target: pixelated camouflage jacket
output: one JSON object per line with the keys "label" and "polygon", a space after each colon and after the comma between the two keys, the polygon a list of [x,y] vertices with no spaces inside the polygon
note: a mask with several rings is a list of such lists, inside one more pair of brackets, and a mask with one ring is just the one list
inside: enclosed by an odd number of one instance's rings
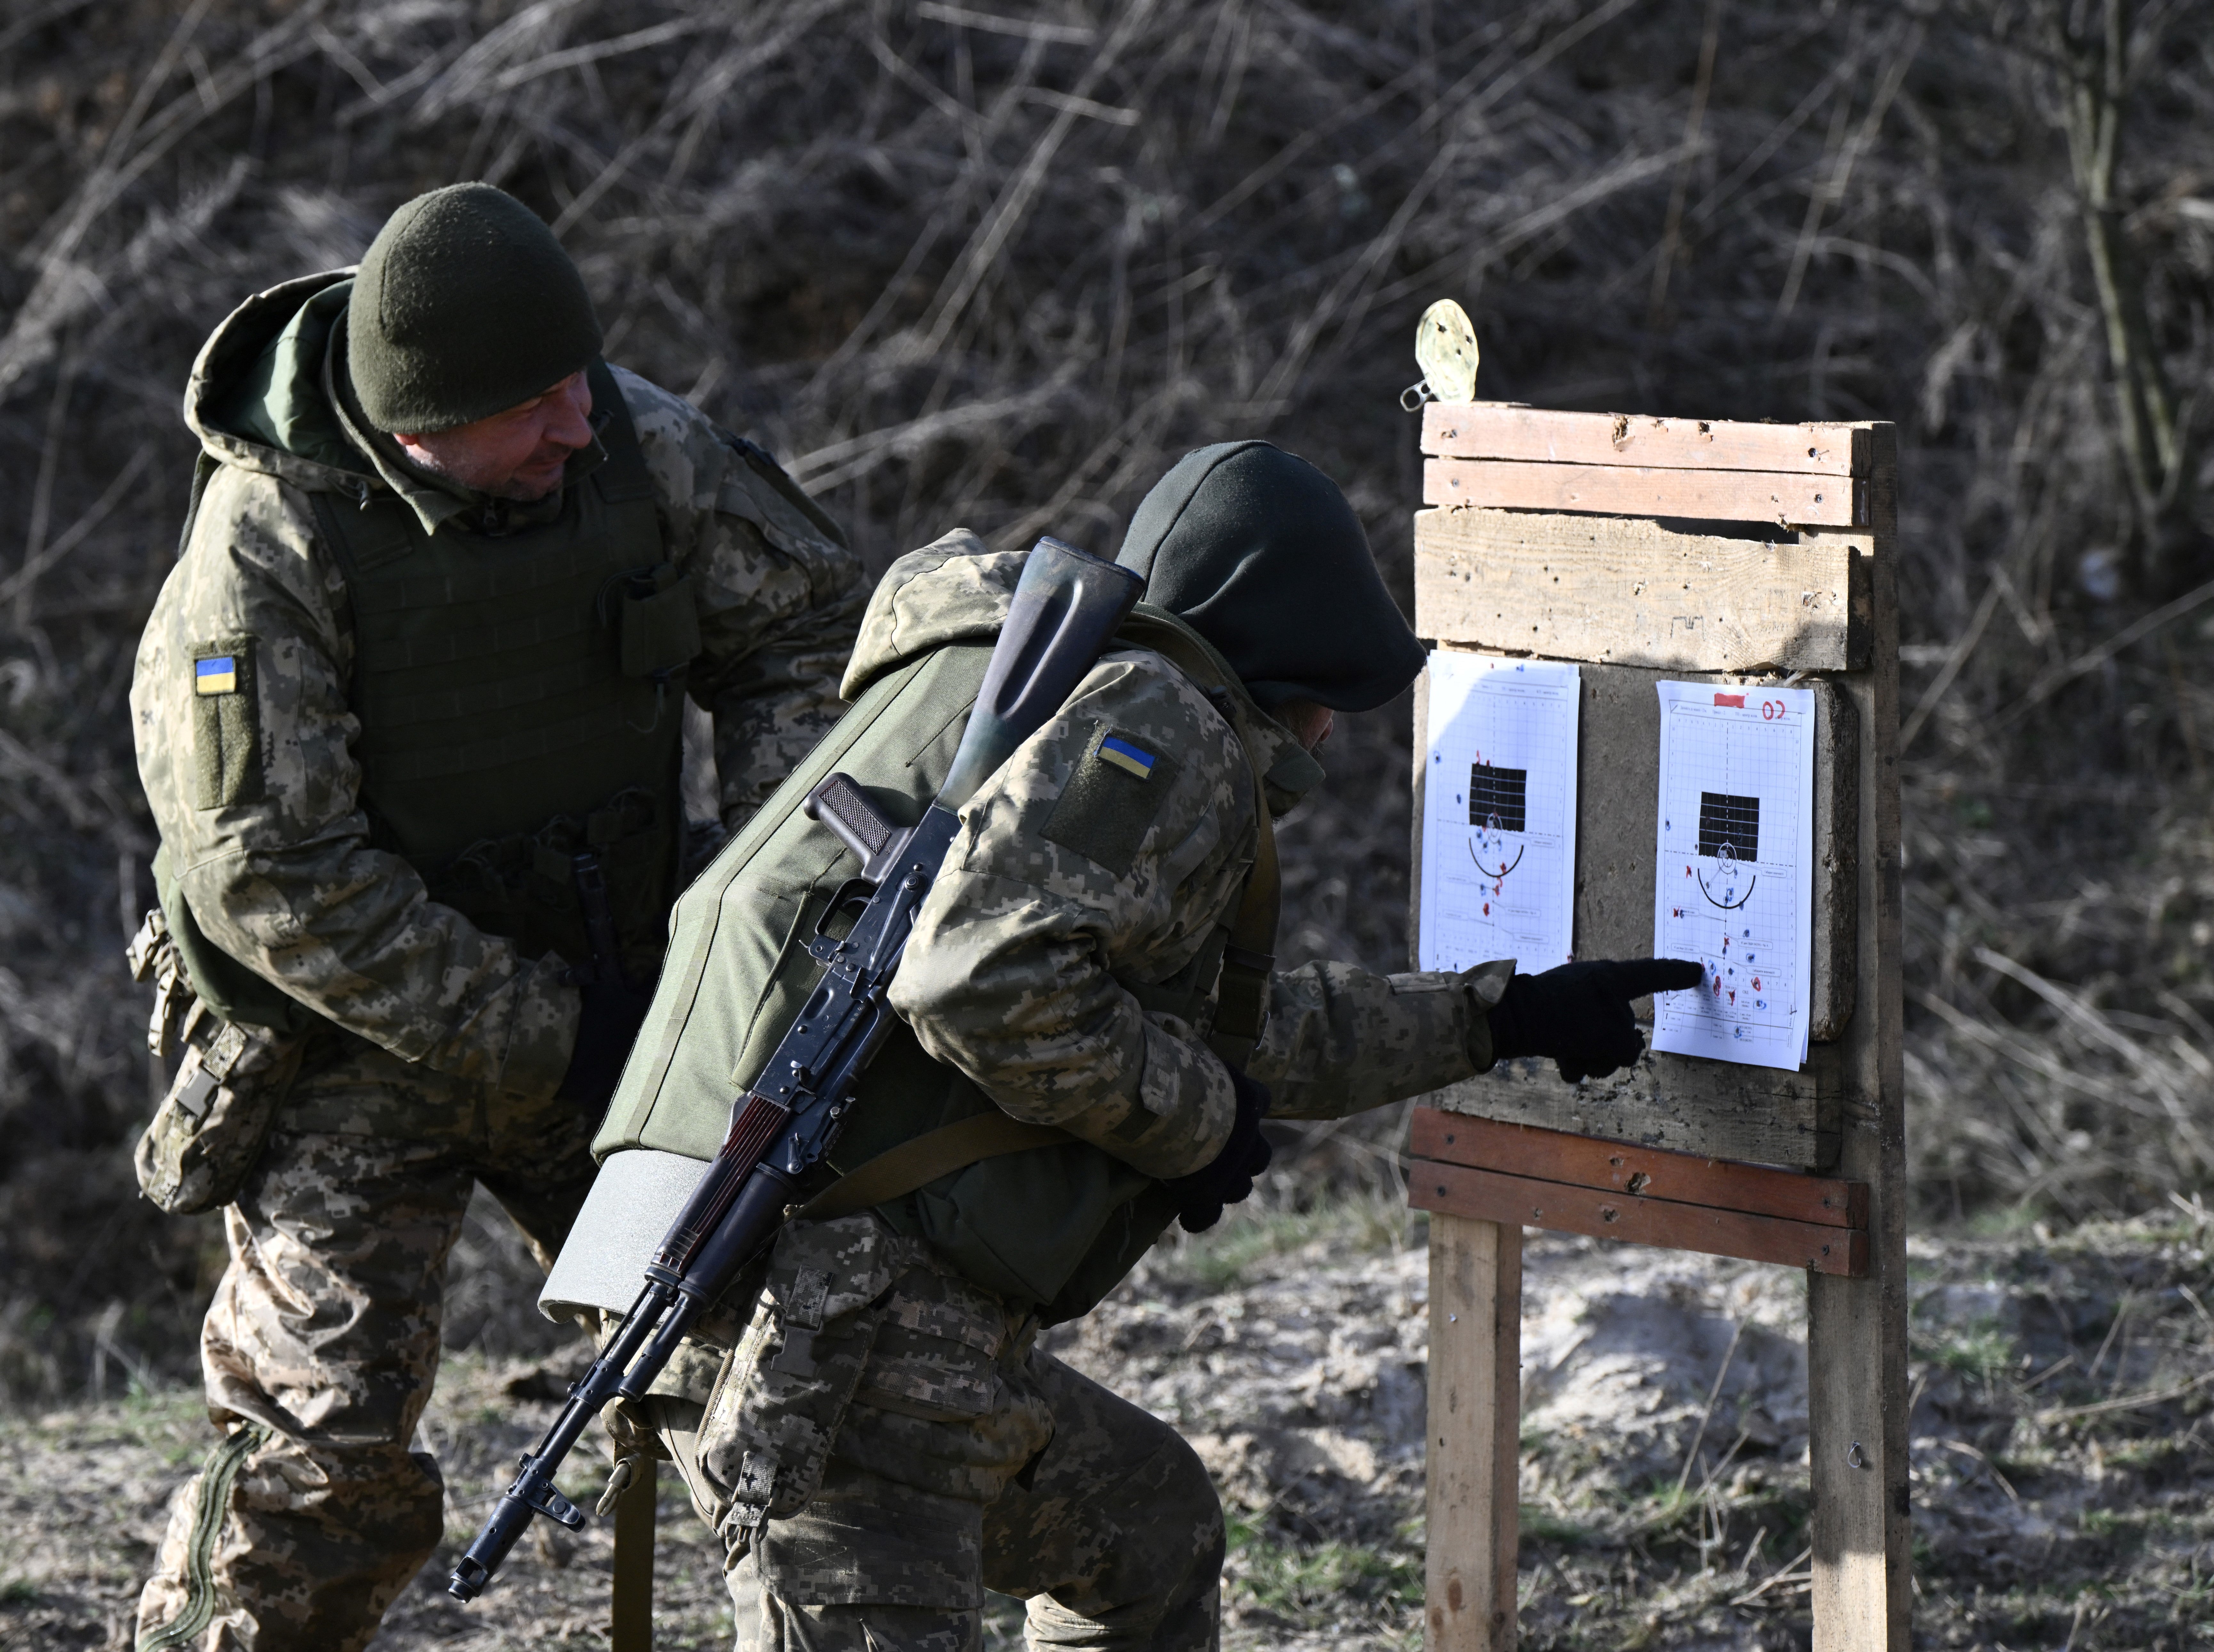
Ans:
{"label": "pixelated camouflage jacket", "polygon": [[[343,576],[316,527],[309,494],[390,488],[411,504],[428,531],[465,510],[496,509],[348,439],[322,387],[324,348],[352,275],[341,271],[295,280],[251,298],[217,328],[199,353],[185,412],[209,460],[188,539],[145,626],[130,698],[142,783],[185,898],[209,940],[314,1010],[410,1062],[516,1091],[548,1090],[560,1081],[574,1039],[579,998],[554,956],[534,959],[431,899],[407,862],[370,844],[348,695],[355,649]],[[861,600],[858,562],[820,523],[755,473],[731,440],[678,397],[614,369],[651,477],[664,546],[698,592],[702,651],[687,679],[689,692],[713,714],[725,821],[734,826],[755,810],[840,713],[835,691]],[[262,782],[255,801],[199,808],[193,762],[194,642],[233,635],[254,639]]]}
{"label": "pixelated camouflage jacket", "polygon": [[[1152,1177],[1177,1177],[1207,1164],[1226,1142],[1235,1108],[1228,1070],[1205,1042],[1212,1005],[1190,1021],[1142,1008],[1129,986],[1174,978],[1235,907],[1257,849],[1254,771],[1231,722],[1192,680],[1150,649],[1110,647],[1055,717],[963,809],[961,831],[920,911],[890,997],[929,1054],[963,1072],[1012,1116],[1064,1129]],[[1490,1066],[1485,1012],[1504,989],[1511,963],[1467,972],[1381,974],[1331,961],[1276,972],[1251,1074],[1271,1088],[1275,1117],[1330,1119],[1434,1088]],[[1006,610],[1023,555],[988,553],[976,536],[959,531],[896,562],[873,594],[843,690],[848,698],[898,662],[996,625]],[[1273,814],[1287,813],[1323,774],[1287,730],[1245,700],[1238,715],[1256,743]]]}

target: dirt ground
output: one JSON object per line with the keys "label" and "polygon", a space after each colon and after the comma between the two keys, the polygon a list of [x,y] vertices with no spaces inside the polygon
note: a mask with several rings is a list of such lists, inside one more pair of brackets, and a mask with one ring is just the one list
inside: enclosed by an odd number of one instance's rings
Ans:
{"label": "dirt ground", "polygon": [[[2130,1223],[1912,1242],[1917,1645],[2179,1651],[2214,1642],[2214,1213],[2180,1206]],[[1527,1649],[1783,1649],[1808,1644],[1804,1289],[1782,1269],[1533,1235],[1526,1264],[1521,1626]],[[1176,1423],[1198,1447],[1217,1478],[1231,1521],[1225,1640],[1229,1647],[1410,1648],[1420,1644],[1426,1272],[1420,1222],[1385,1204],[1350,1203],[1310,1213],[1248,1213],[1204,1240],[1163,1250],[1092,1317],[1051,1335],[1055,1351]],[[0,1566],[0,1649],[127,1648],[131,1604],[170,1494],[213,1438],[193,1394],[169,1390],[0,1423],[0,1520],[15,1540]],[[544,1359],[453,1358],[424,1429],[449,1474],[448,1544],[393,1612],[376,1649],[585,1648],[605,1644],[607,1531],[527,1542],[487,1598],[465,1609],[444,1599],[438,1582],[576,1362],[567,1350]],[[711,1539],[664,1474],[657,1645],[726,1647],[732,1633]],[[1019,1605],[994,1597],[990,1643],[1019,1644]],[[606,1467],[596,1456],[566,1478],[579,1502],[596,1493]]]}

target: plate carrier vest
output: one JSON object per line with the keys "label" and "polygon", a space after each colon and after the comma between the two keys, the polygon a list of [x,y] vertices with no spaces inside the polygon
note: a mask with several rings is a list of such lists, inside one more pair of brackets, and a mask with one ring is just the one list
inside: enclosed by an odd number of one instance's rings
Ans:
{"label": "plate carrier vest", "polygon": [[627,406],[604,363],[587,369],[605,462],[566,487],[558,516],[508,534],[426,531],[407,501],[380,489],[355,502],[334,492],[311,495],[319,526],[344,574],[356,640],[352,705],[360,722],[361,801],[370,818],[374,844],[403,856],[423,876],[431,897],[534,954],[551,950],[578,964],[590,954],[576,881],[576,856],[589,850],[603,872],[625,970],[635,982],[651,983],[658,969],[685,838],[680,790],[682,674],[701,644],[691,581],[666,559],[650,478]]}

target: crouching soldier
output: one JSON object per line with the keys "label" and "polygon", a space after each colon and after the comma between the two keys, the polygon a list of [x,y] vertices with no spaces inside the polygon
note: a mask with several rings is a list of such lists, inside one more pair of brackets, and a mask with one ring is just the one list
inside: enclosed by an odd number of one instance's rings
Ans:
{"label": "crouching soldier", "polygon": [[[1571,1074],[1605,1074],[1639,1055],[1631,998],[1698,979],[1697,965],[1580,963],[1530,978],[1503,960],[1463,973],[1374,974],[1343,963],[1271,969],[1278,893],[1271,822],[1324,778],[1315,757],[1336,714],[1378,708],[1410,685],[1424,660],[1339,489],[1310,465],[1264,442],[1245,441],[1189,454],[1141,503],[1118,559],[1145,579],[1145,599],[1054,716],[976,791],[918,914],[890,994],[902,1023],[862,1078],[847,1127],[771,1252],[627,1417],[657,1433],[726,1546],[743,1643],[783,1649],[974,1649],[985,1588],[1025,1598],[1033,1645],[1202,1648],[1215,1644],[1225,1525],[1198,1458],[1170,1427],[1036,1349],[1038,1331],[1088,1312],[1172,1222],[1207,1228],[1269,1162],[1263,1118],[1331,1118],[1449,1084],[1512,1054],[1550,1056]],[[857,856],[801,800],[835,771],[847,775],[894,823],[913,824],[945,777],[1024,560],[958,532],[896,563],[873,595],[842,690],[853,709],[679,904],[668,970],[598,1141],[602,1173],[545,1292],[550,1312],[630,1308],[644,1260],[822,973],[810,942]]]}

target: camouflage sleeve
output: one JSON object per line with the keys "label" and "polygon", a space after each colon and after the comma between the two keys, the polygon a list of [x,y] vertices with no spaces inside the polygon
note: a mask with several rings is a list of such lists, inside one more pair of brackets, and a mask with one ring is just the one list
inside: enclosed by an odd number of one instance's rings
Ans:
{"label": "camouflage sleeve", "polygon": [[1503,991],[1514,967],[1511,960],[1458,973],[1422,972],[1382,976],[1342,963],[1312,963],[1271,978],[1269,1017],[1249,1067],[1253,1076],[1271,1088],[1271,1118],[1332,1119],[1422,1094],[1489,1069],[1493,1063],[1485,1013]]}
{"label": "camouflage sleeve", "polygon": [[[1113,653],[1096,666],[1059,716],[1024,745],[963,812],[963,827],[923,906],[890,996],[928,1053],[967,1074],[1013,1117],[1064,1128],[1153,1176],[1173,1177],[1204,1166],[1226,1141],[1236,1106],[1227,1070],[1183,1020],[1143,1008],[1125,983],[1164,983],[1191,959],[1239,893],[1256,842],[1251,781],[1233,734],[1196,688],[1150,653]],[[1100,755],[1109,736],[1135,754],[1120,764]]]}
{"label": "camouflage sleeve", "polygon": [[734,832],[759,808],[843,712],[837,688],[853,643],[865,594],[858,559],[791,484],[761,452],[729,436],[683,399],[622,369],[614,369],[657,487],[666,544],[691,576],[698,600],[704,654],[691,673],[689,692],[713,716],[723,820]]}
{"label": "camouflage sleeve", "polygon": [[189,546],[159,596],[135,661],[131,706],[142,784],[193,916],[215,945],[312,1009],[406,1059],[518,1092],[549,1093],[564,1074],[575,1034],[578,994],[560,982],[559,959],[530,960],[427,897],[419,875],[402,859],[370,846],[352,744],[358,728],[346,704],[352,643],[337,617],[344,593],[333,564],[317,549],[313,518],[303,498],[270,477],[224,466],[210,481]]}

